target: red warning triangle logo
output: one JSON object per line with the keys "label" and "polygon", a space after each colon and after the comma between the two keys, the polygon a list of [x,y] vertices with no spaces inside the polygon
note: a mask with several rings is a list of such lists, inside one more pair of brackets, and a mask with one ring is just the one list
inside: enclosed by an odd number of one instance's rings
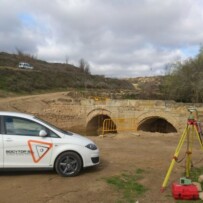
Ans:
{"label": "red warning triangle logo", "polygon": [[32,158],[35,163],[38,163],[48,152],[52,147],[54,145],[51,143],[40,141],[32,140],[28,140],[28,144],[32,157]]}

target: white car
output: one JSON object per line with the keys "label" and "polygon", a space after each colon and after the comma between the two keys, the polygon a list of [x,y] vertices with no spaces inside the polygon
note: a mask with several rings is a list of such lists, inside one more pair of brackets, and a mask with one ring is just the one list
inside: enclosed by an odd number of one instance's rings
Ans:
{"label": "white car", "polygon": [[1,133],[0,142],[0,168],[53,168],[62,176],[75,176],[80,172],[82,168],[92,166],[99,164],[99,150],[95,144],[95,143],[85,137],[79,135],[74,133],[61,130],[50,124],[32,115],[12,112],[0,112],[0,135]]}
{"label": "white car", "polygon": [[33,66],[28,63],[22,62],[20,62],[18,66],[19,68],[24,69],[33,69]]}

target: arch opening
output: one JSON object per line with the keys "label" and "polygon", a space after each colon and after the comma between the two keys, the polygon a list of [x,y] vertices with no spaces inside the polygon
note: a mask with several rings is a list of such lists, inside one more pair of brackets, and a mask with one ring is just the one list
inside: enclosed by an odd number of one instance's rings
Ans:
{"label": "arch opening", "polygon": [[149,117],[151,118],[147,118],[142,121],[138,127],[138,131],[152,132],[165,133],[176,133],[177,131],[175,127],[165,119],[161,117]]}
{"label": "arch opening", "polygon": [[[97,136],[102,134],[103,123],[105,119],[110,119],[113,124],[113,125],[117,126],[115,124],[108,115],[100,114],[95,116],[87,123],[86,130],[86,135],[91,136]],[[116,133],[115,130],[114,133]]]}

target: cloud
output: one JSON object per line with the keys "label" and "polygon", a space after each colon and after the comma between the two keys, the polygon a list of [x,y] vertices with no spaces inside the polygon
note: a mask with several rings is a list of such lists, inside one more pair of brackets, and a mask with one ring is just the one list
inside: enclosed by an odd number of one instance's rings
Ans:
{"label": "cloud", "polygon": [[67,57],[71,63],[77,64],[82,57],[90,63],[92,73],[105,75],[113,77],[131,77],[164,74],[164,69],[167,64],[181,58],[194,56],[203,40],[203,32],[201,32],[201,27],[203,23],[203,3],[199,0],[195,1],[189,0],[172,0],[168,1],[156,0],[128,0],[124,1],[118,0],[54,0],[50,1],[46,0],[41,1],[39,0],[22,0],[17,3],[13,0],[1,0],[0,7],[0,50],[3,51],[13,52],[16,47],[26,52],[37,55],[41,59],[52,61],[64,62]]}

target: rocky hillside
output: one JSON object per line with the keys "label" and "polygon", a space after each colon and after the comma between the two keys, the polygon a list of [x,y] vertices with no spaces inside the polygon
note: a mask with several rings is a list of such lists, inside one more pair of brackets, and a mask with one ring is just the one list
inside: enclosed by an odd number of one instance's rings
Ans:
{"label": "rocky hillside", "polygon": [[131,83],[134,87],[134,91],[127,95],[129,98],[142,99],[164,99],[164,96],[162,92],[162,88],[164,77],[162,76],[156,76],[152,77],[144,77],[130,78],[126,80]]}

